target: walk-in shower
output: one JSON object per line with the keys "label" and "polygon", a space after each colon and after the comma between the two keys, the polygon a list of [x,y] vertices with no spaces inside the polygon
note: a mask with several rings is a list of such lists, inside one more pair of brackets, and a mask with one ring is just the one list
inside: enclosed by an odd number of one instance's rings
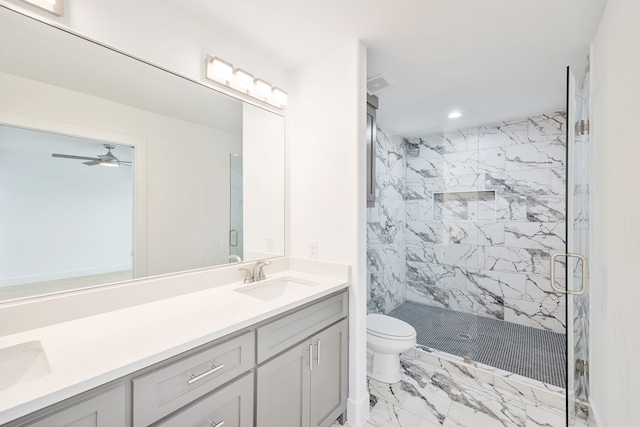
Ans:
{"label": "walk-in shower", "polygon": [[[557,253],[588,252],[588,136],[583,125],[574,124],[588,121],[588,66],[576,84],[570,79],[567,108],[496,123],[482,124],[443,131],[396,135],[379,125],[377,129],[375,174],[376,182],[375,206],[367,208],[368,312],[385,314],[404,320],[416,329],[418,346],[426,350],[446,353],[566,389],[568,418],[574,415],[575,400],[587,401],[587,381],[583,367],[587,358],[587,298],[567,298],[551,286],[551,255]],[[555,264],[556,287],[562,289],[582,280],[580,264],[570,260],[568,280],[564,263]],[[568,127],[567,110],[572,114]]]}
{"label": "walk-in shower", "polygon": [[[549,258],[552,253],[565,251],[566,120],[564,111],[554,112],[497,123],[411,137],[390,135],[384,128],[379,128],[376,165],[379,194],[376,207],[370,209],[369,226],[370,311],[383,312],[408,321],[419,331],[420,344],[520,373],[563,387],[565,372],[518,371],[517,366],[531,367],[525,360],[513,366],[502,366],[499,359],[516,359],[519,354],[535,351],[536,340],[525,337],[545,335],[555,344],[545,351],[555,357],[564,357],[565,309],[564,297],[553,292],[549,284]],[[501,345],[499,339],[506,336],[523,336],[519,347]]]}

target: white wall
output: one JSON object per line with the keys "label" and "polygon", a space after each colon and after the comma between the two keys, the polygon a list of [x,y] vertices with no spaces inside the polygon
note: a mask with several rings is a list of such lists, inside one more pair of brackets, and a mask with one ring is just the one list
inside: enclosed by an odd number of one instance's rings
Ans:
{"label": "white wall", "polygon": [[196,268],[228,262],[229,196],[229,153],[241,151],[242,136],[142,110],[117,103],[6,74],[0,72],[0,111],[22,114],[137,137],[147,141],[147,222],[139,225],[147,227],[147,275],[153,275]]}
{"label": "white wall", "polygon": [[244,259],[257,259],[284,253],[285,211],[284,189],[285,185],[284,176],[285,165],[284,160],[284,120],[264,110],[252,105],[243,104],[243,134],[242,138],[243,170],[243,209]]}
{"label": "white wall", "polygon": [[194,79],[201,80],[204,74],[204,60],[207,55],[218,56],[286,90],[287,84],[287,71],[273,60],[261,54],[242,42],[223,34],[165,1],[151,0],[65,0],[65,14],[60,19],[18,0],[0,0],[1,4],[43,20],[69,29],[85,36]]}
{"label": "white wall", "polygon": [[[133,175],[131,167],[111,168],[85,165],[79,160],[52,158],[52,152],[94,157],[107,152],[100,143],[73,139],[65,136],[0,125],[0,225],[0,286],[27,283],[126,270],[131,270],[133,237]],[[131,148],[119,146],[113,152],[121,160],[131,159]]]}
{"label": "white wall", "polygon": [[318,57],[318,61],[295,70],[291,75],[290,108],[287,135],[289,173],[290,238],[291,256],[308,257],[308,241],[318,241],[318,259],[350,265],[350,337],[349,422],[356,427],[362,425],[368,416],[368,394],[366,386],[366,286],[365,277],[366,219],[365,181],[366,69],[366,49],[360,41],[353,41],[347,45]]}
{"label": "white wall", "polygon": [[637,358],[640,353],[640,339],[637,331],[640,324],[640,282],[638,268],[640,256],[640,208],[638,164],[640,157],[640,57],[638,45],[640,38],[640,3],[636,0],[609,0],[593,46],[592,69],[592,114],[593,158],[592,194],[593,208],[591,270],[591,282],[590,389],[593,406],[601,427],[638,425],[636,406],[639,398],[640,372],[637,368]]}

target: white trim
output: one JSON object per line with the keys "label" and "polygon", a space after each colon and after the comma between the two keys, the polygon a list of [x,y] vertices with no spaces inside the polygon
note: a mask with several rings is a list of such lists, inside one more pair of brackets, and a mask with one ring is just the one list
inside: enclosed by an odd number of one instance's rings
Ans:
{"label": "white trim", "polygon": [[345,425],[353,427],[361,427],[365,424],[369,417],[369,394],[368,392],[358,401],[356,401],[351,398],[348,399],[347,404],[347,417],[348,421]]}
{"label": "white trim", "polygon": [[0,111],[0,124],[16,127],[41,131],[103,142],[129,146],[134,148],[134,156],[133,167],[134,179],[133,204],[134,208],[133,243],[134,258],[133,263],[134,277],[145,277],[147,270],[147,190],[146,140],[142,138],[78,125],[64,122],[51,120],[39,117],[4,111]]}
{"label": "white trim", "polygon": [[604,426],[595,405],[594,401],[590,398],[589,401],[589,426],[592,427]]}

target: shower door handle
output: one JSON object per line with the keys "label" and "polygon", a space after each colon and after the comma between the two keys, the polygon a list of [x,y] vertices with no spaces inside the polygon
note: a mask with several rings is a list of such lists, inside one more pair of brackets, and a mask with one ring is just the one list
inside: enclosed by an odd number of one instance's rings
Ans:
{"label": "shower door handle", "polygon": [[[587,265],[587,261],[585,257],[579,254],[571,253],[556,253],[551,256],[550,265],[551,286],[555,292],[576,296],[583,295],[586,291],[586,279],[588,270]],[[576,291],[556,287],[555,280],[555,267],[556,259],[560,257],[566,257],[567,259],[571,257],[578,258],[582,263],[582,267],[581,288]],[[569,274],[568,269],[567,270],[566,274]]]}

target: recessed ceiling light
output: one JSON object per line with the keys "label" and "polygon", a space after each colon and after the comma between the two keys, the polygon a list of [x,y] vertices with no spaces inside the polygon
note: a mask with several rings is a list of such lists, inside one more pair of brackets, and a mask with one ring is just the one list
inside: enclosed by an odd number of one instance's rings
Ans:
{"label": "recessed ceiling light", "polygon": [[452,111],[448,116],[448,118],[453,119],[461,117],[461,112],[457,111]]}

